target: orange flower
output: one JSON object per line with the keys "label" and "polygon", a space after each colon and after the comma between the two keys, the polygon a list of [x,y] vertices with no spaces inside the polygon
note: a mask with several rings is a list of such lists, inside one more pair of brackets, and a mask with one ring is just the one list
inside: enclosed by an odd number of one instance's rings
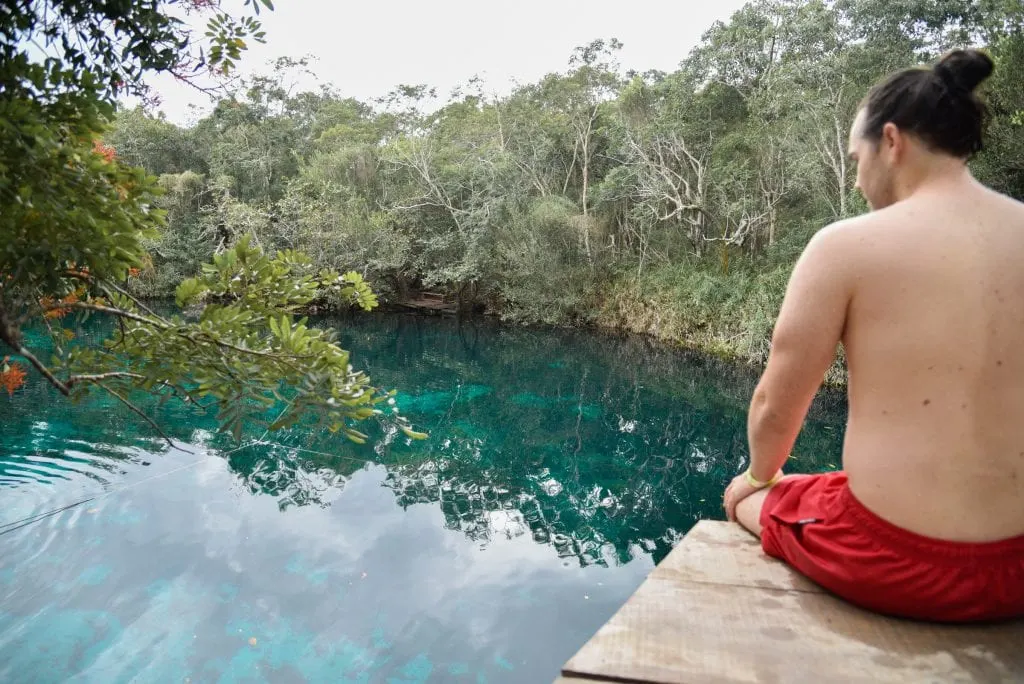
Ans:
{"label": "orange flower", "polygon": [[135,267],[131,267],[130,269],[129,267],[129,276],[132,277],[138,277],[140,274],[140,269]]}
{"label": "orange flower", "polygon": [[60,306],[59,304],[68,305],[73,304],[79,301],[79,296],[82,290],[79,290],[68,295],[61,299],[59,303],[55,304],[52,298],[47,296],[40,299],[40,304],[44,311],[44,319],[55,319],[62,318],[70,312],[70,308],[65,306]]}
{"label": "orange flower", "polygon": [[4,358],[0,371],[0,386],[3,386],[8,392],[9,396],[13,396],[14,391],[24,385],[26,374],[19,364],[9,364],[10,356]]}
{"label": "orange flower", "polygon": [[93,141],[93,151],[103,157],[108,163],[113,161],[116,155],[116,150],[111,146],[106,145],[97,139]]}

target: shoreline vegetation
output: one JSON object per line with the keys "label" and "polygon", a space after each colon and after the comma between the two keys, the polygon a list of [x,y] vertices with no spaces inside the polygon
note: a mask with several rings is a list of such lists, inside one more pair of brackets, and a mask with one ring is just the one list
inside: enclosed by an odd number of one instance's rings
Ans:
{"label": "shoreline vegetation", "polygon": [[[847,129],[867,88],[894,69],[931,62],[948,49],[970,45],[986,48],[996,62],[995,76],[982,89],[992,113],[985,149],[971,164],[977,178],[999,191],[1024,200],[1024,7],[1013,0],[936,3],[929,0],[755,0],[709,30],[674,72],[621,70],[618,40],[596,40],[573,51],[565,68],[503,95],[489,94],[475,78],[446,98],[427,85],[402,85],[372,103],[347,98],[329,85],[298,93],[292,86],[310,68],[305,60],[279,59],[269,74],[249,79],[218,101],[211,112],[187,128],[140,109],[121,110],[104,139],[121,161],[157,177],[167,225],[145,245],[152,260],[127,282],[136,297],[165,297],[206,262],[247,236],[268,254],[294,249],[309,255],[314,268],[361,274],[385,304],[420,301],[424,306],[498,315],[504,322],[621,330],[760,367],[767,358],[771,332],[792,266],[815,230],[867,210],[853,186],[854,166],[846,157]],[[828,385],[844,384],[841,359],[828,373]]]}

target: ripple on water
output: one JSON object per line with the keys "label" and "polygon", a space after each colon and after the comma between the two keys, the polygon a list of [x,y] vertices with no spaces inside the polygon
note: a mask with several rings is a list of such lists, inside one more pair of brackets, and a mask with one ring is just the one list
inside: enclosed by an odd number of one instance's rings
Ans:
{"label": "ripple on water", "polygon": [[0,535],[20,529],[22,525],[39,523],[73,525],[77,517],[62,514],[66,511],[77,515],[76,507],[108,492],[114,487],[126,483],[132,470],[151,465],[156,455],[147,448],[149,441],[128,440],[127,444],[113,445],[102,442],[90,443],[81,440],[64,438],[57,434],[47,436],[41,432],[52,425],[38,421],[32,428],[32,438],[25,443],[0,451],[0,495],[4,498],[0,513]]}

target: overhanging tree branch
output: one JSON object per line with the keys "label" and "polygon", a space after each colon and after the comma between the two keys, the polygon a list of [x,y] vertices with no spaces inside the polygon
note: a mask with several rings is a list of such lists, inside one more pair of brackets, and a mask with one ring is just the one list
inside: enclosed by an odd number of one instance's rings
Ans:
{"label": "overhanging tree branch", "polygon": [[[116,398],[122,403],[148,423],[167,443],[172,448],[178,448],[157,423],[144,412],[121,394],[99,381],[94,381],[94,383]],[[188,451],[186,448],[181,450]]]}

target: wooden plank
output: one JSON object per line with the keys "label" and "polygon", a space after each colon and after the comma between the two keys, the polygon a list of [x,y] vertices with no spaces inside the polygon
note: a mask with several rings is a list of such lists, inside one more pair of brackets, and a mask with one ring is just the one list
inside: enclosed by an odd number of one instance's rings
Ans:
{"label": "wooden plank", "polygon": [[564,666],[563,675],[670,684],[756,682],[987,682],[1024,682],[1024,622],[997,626],[952,627],[888,619],[860,610],[827,594],[675,581],[662,576],[649,578],[619,612]]}
{"label": "wooden plank", "polygon": [[822,588],[791,569],[785,564],[764,554],[757,538],[736,524],[716,521],[700,521],[655,569],[650,576],[677,581],[706,582],[736,586],[824,593]]}

